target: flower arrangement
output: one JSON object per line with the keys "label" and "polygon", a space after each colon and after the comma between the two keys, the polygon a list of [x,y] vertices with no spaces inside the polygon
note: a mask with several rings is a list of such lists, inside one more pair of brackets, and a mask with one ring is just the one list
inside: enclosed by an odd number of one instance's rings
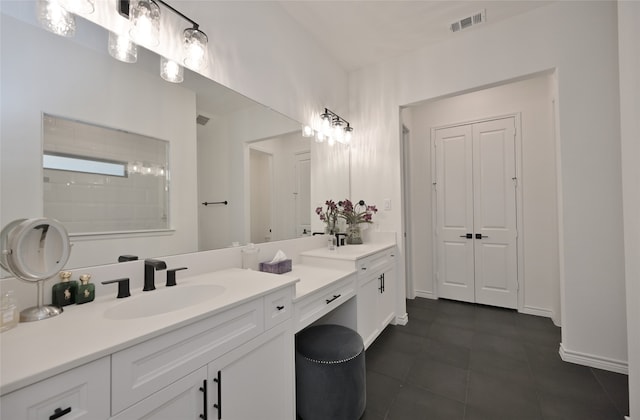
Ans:
{"label": "flower arrangement", "polygon": [[347,244],[363,244],[359,224],[364,223],[372,223],[372,216],[378,211],[375,205],[367,205],[363,199],[353,204],[350,200],[346,199],[337,203],[332,200],[325,201],[326,210],[322,207],[317,207],[315,210],[321,220],[327,224],[326,233],[333,234],[338,232],[338,225],[337,227],[338,218],[345,220],[347,227]]}
{"label": "flower arrangement", "polygon": [[332,200],[328,200],[325,202],[326,210],[323,209],[323,207],[317,207],[315,211],[319,216],[320,220],[326,223],[328,232],[326,232],[331,234],[335,233],[336,226],[338,218],[338,205]]}
{"label": "flower arrangement", "polygon": [[354,205],[350,200],[346,199],[338,203],[338,215],[345,220],[348,225],[354,226],[363,223],[372,223],[372,216],[378,211],[375,205],[368,205],[362,200],[359,201]]}

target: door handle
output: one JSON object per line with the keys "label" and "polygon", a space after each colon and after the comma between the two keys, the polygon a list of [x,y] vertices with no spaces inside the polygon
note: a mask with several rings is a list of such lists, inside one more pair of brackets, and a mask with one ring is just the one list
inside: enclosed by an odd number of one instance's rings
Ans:
{"label": "door handle", "polygon": [[468,233],[464,235],[460,235],[460,238],[472,239],[473,238],[473,234],[472,233]]}
{"label": "door handle", "polygon": [[488,236],[480,234],[481,233],[476,233],[475,238],[477,239],[481,239],[488,238]]}

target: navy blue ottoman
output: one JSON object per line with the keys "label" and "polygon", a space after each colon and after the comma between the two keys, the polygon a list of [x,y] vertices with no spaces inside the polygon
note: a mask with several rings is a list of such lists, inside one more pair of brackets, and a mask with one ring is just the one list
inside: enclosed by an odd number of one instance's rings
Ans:
{"label": "navy blue ottoman", "polygon": [[343,326],[335,325],[318,325],[304,330],[296,335],[296,400],[298,417],[304,420],[357,420],[363,415],[366,405],[366,379],[365,354],[363,340],[357,332]]}

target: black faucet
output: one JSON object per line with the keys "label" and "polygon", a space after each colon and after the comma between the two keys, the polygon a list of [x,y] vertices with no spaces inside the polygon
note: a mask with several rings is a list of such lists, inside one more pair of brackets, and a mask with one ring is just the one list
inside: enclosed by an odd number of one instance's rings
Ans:
{"label": "black faucet", "polygon": [[[337,233],[335,234],[336,240],[336,246],[338,247],[342,245],[345,245],[345,242],[344,242],[347,236],[347,234],[345,233]],[[345,237],[341,239],[340,236],[344,236]]]}
{"label": "black faucet", "polygon": [[175,286],[177,285],[176,280],[176,271],[185,270],[188,268],[186,267],[181,267],[179,268],[175,268],[167,270],[167,274],[166,287],[170,287]]}
{"label": "black faucet", "polygon": [[145,268],[144,279],[144,284],[143,291],[148,291],[155,290],[155,285],[154,276],[156,270],[163,270],[167,268],[166,264],[164,261],[153,259],[144,259]]}
{"label": "black faucet", "polygon": [[117,299],[125,298],[130,296],[130,288],[129,284],[130,284],[129,278],[120,278],[122,279],[109,280],[100,282],[104,285],[115,283],[118,283],[118,290]]}

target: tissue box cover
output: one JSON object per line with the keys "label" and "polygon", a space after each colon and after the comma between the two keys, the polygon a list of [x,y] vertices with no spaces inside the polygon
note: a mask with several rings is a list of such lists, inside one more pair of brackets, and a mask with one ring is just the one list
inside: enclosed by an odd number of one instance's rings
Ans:
{"label": "tissue box cover", "polygon": [[266,262],[261,262],[259,266],[259,270],[265,272],[277,274],[280,274],[288,272],[292,270],[292,259],[287,259],[282,261],[274,263]]}

